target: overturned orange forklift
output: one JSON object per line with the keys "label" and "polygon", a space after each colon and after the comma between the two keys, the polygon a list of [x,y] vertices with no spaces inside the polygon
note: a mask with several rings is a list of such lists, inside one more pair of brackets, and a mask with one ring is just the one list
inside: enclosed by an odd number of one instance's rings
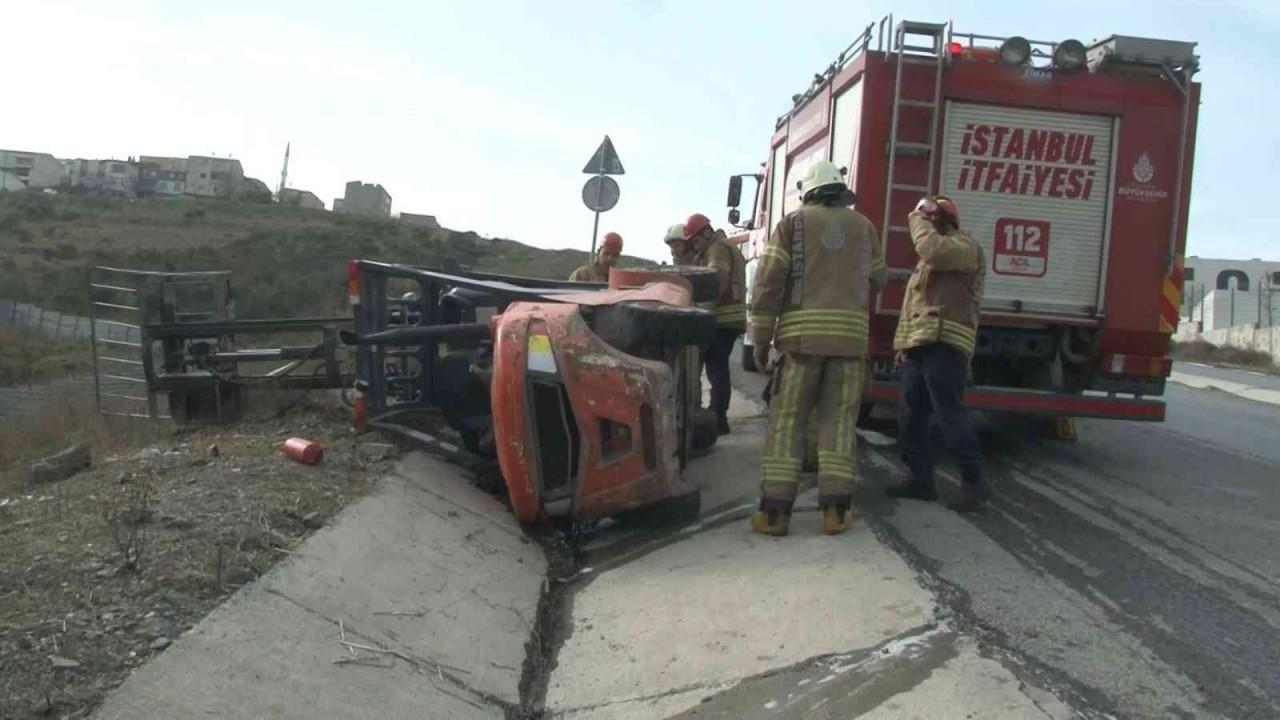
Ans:
{"label": "overturned orange forklift", "polygon": [[716,273],[702,268],[614,269],[609,284],[571,283],[452,269],[443,271],[361,260],[349,265],[348,294],[353,309],[354,331],[343,338],[357,347],[355,410],[357,424],[406,431],[415,415],[436,414],[459,436],[467,453],[497,459],[515,515],[523,522],[590,520],[653,505],[677,515],[697,514],[700,489],[681,475],[689,456],[715,443],[714,416],[700,409],[700,351],[715,334],[715,316],[693,305],[716,297]]}

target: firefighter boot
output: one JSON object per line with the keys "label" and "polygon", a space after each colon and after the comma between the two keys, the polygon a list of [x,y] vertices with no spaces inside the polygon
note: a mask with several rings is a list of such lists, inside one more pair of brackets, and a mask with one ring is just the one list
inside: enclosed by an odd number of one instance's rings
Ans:
{"label": "firefighter boot", "polygon": [[823,532],[829,535],[835,535],[843,533],[851,527],[854,519],[850,504],[850,499],[847,495],[843,497],[821,497],[819,502],[823,518]]}
{"label": "firefighter boot", "polygon": [[758,510],[751,515],[751,527],[754,532],[779,537],[786,536],[789,532],[789,524],[792,506],[790,501],[771,498],[761,498]]}
{"label": "firefighter boot", "polygon": [[723,413],[719,413],[717,419],[717,435],[722,436],[730,434],[731,430],[727,418],[727,414]]}

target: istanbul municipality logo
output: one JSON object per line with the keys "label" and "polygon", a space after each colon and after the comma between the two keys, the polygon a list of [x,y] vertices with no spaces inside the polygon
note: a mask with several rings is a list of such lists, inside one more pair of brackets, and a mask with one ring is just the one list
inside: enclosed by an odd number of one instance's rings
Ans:
{"label": "istanbul municipality logo", "polygon": [[1132,167],[1132,174],[1133,180],[1117,188],[1117,195],[1124,199],[1148,203],[1166,201],[1170,192],[1150,184],[1155,175],[1155,168],[1148,153],[1142,152]]}
{"label": "istanbul municipality logo", "polygon": [[1139,157],[1133,167],[1133,175],[1135,180],[1139,183],[1148,183],[1154,178],[1155,170],[1148,154],[1144,151]]}

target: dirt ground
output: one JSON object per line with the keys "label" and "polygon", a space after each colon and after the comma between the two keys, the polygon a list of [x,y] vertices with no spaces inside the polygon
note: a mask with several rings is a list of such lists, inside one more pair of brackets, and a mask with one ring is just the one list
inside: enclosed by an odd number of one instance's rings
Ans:
{"label": "dirt ground", "polygon": [[1280,375],[1280,364],[1267,353],[1225,346],[1218,346],[1202,341],[1175,343],[1172,349],[1172,355],[1177,360],[1210,364],[1239,369],[1251,370]]}
{"label": "dirt ground", "polygon": [[[0,486],[0,704],[0,719],[36,717],[84,717],[135,668],[159,652],[233,592],[258,577],[351,500],[364,494],[392,457],[370,452],[378,437],[351,435],[347,411],[308,402],[279,418],[248,420],[232,426],[175,432],[146,448],[93,458],[93,468],[59,483],[30,487]],[[323,462],[313,467],[284,458],[278,444],[291,435],[318,441],[326,450]]]}

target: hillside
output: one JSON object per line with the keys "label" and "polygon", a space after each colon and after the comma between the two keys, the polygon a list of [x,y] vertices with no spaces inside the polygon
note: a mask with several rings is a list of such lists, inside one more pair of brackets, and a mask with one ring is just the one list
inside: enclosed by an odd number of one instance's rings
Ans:
{"label": "hillside", "polygon": [[[231,270],[238,315],[245,318],[298,315],[320,315],[345,312],[345,261],[358,258],[436,266],[449,257],[473,269],[541,277],[564,277],[586,260],[587,252],[571,250],[544,250],[501,238],[481,245],[475,233],[411,227],[397,221],[358,218],[321,211],[271,205],[163,200],[130,200],[27,193],[0,193],[0,295],[70,313],[86,314],[86,269],[93,264],[148,270]],[[624,264],[643,264],[640,260],[626,257]]]}

